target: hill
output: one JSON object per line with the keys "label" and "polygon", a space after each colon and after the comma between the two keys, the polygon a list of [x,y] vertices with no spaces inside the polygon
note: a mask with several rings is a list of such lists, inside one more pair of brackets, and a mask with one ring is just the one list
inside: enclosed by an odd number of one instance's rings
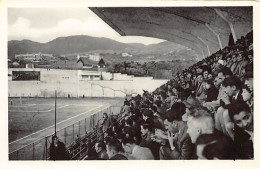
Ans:
{"label": "hill", "polygon": [[29,40],[23,40],[19,41],[17,40],[13,40],[8,42],[8,58],[12,60],[14,59],[15,54],[36,53],[40,52],[43,53],[47,53],[57,55],[69,55],[78,53],[82,53],[94,51],[98,51],[100,53],[104,53],[108,51],[111,53],[118,53],[120,57],[120,53],[127,52],[132,54],[136,56],[140,55],[145,57],[148,56],[152,56],[156,59],[164,57],[169,57],[170,60],[174,59],[178,59],[183,58],[177,53],[184,53],[185,59],[192,59],[194,55],[193,51],[187,49],[186,47],[167,41],[156,44],[146,45],[139,43],[123,43],[112,40],[107,38],[103,38],[93,37],[85,35],[75,35],[77,36],[60,37],[46,43],[40,43]]}

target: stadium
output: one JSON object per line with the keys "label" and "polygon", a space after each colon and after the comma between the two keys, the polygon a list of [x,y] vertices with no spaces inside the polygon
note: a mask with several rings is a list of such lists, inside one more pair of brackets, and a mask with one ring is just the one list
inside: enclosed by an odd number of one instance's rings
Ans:
{"label": "stadium", "polygon": [[[8,70],[8,111],[9,143],[9,160],[170,160],[215,159],[229,160],[244,159],[254,159],[253,90],[253,6],[227,7],[210,7],[90,7],[89,9],[121,36],[137,36],[152,37],[169,41],[184,46],[195,53],[198,59],[188,67],[180,70],[170,79],[156,79],[152,77],[139,77],[122,73],[112,73],[99,64],[94,69],[92,63],[87,65],[89,69],[61,69],[44,67],[44,68],[26,65],[26,68],[11,66]],[[82,66],[86,66],[84,59],[76,62]],[[124,58],[131,55],[124,54]]]}

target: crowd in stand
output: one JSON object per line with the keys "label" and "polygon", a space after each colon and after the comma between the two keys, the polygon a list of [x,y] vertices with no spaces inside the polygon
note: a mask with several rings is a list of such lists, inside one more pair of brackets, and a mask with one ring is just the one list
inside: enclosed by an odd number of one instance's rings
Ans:
{"label": "crowd in stand", "polygon": [[123,119],[118,123],[112,123],[110,118],[105,113],[103,122],[104,126],[105,136],[104,142],[96,142],[95,149],[97,154],[96,159],[127,160],[150,160],[154,159],[158,160],[197,159],[253,159],[254,155],[253,141],[254,143],[253,106],[253,33],[252,31],[244,37],[239,38],[236,43],[222,49],[185,70],[177,74],[176,78],[172,79],[152,93],[145,91],[142,96],[138,95],[128,100],[126,98],[122,111]]}
{"label": "crowd in stand", "polygon": [[92,154],[88,159],[133,160],[149,160],[206,159],[254,159],[254,151],[253,144],[254,140],[253,109],[253,34],[252,31],[244,37],[239,38],[236,43],[222,49],[185,70],[177,74],[175,78],[171,80],[151,93],[144,91],[143,95],[138,95],[130,99],[126,99],[121,111],[123,118],[117,123],[113,123],[111,117],[105,113],[103,121],[104,141],[100,141],[95,144],[95,155]]}

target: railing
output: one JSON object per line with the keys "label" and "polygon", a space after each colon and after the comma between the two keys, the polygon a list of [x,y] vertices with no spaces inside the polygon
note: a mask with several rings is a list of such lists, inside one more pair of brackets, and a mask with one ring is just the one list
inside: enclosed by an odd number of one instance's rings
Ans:
{"label": "railing", "polygon": [[[122,101],[115,104],[96,113],[67,127],[60,130],[56,132],[56,134],[60,140],[65,144],[67,151],[68,159],[80,159],[86,155],[89,146],[90,146],[100,138],[104,135],[103,134],[100,129],[99,123],[103,116],[103,113],[107,113],[111,115],[116,115],[120,113],[121,107],[123,105]],[[9,160],[49,160],[49,149],[51,142],[51,138],[53,134],[51,134],[34,142],[15,151],[9,153]]]}

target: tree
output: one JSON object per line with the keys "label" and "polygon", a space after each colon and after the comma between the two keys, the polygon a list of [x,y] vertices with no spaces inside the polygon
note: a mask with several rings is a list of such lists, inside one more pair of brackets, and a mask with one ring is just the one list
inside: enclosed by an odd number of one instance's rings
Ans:
{"label": "tree", "polygon": [[100,67],[101,68],[105,67],[105,63],[103,59],[101,58],[98,64]]}

